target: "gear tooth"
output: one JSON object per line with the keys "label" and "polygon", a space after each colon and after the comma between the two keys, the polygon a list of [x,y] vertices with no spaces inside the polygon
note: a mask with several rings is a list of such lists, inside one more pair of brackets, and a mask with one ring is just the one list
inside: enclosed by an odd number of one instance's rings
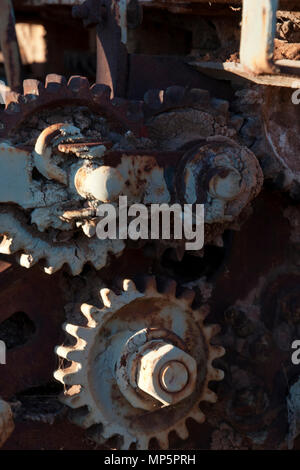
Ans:
{"label": "gear tooth", "polygon": [[95,421],[94,415],[90,412],[82,416],[81,414],[76,416],[72,419],[76,424],[85,429],[87,429],[93,425],[96,424],[100,424]]}
{"label": "gear tooth", "polygon": [[224,376],[224,374],[223,370],[217,369],[215,368],[211,365],[208,366],[207,380],[208,382],[213,381],[219,381],[223,380]]}
{"label": "gear tooth", "polygon": [[132,438],[126,435],[125,436],[121,436],[123,437],[123,441],[121,445],[120,446],[120,450],[128,450],[133,442],[134,442]]}
{"label": "gear tooth", "polygon": [[10,247],[12,240],[13,239],[9,238],[5,235],[4,235],[2,240],[0,244],[0,253],[3,254],[11,254]]}
{"label": "gear tooth", "polygon": [[169,446],[168,431],[167,433],[163,432],[162,432],[155,436],[158,442],[161,449],[163,450],[167,450]]}
{"label": "gear tooth", "polygon": [[7,106],[11,103],[19,103],[21,99],[22,94],[12,91],[8,91],[5,95],[5,105]]}
{"label": "gear tooth", "polygon": [[75,385],[70,388],[65,394],[60,395],[59,400],[64,404],[68,406],[73,409],[77,409],[82,407],[86,405],[86,401],[84,395],[79,391],[75,394],[72,395],[72,390],[75,389],[76,391],[80,389],[81,387],[82,386]]}
{"label": "gear tooth", "polygon": [[181,300],[181,299],[185,301],[188,306],[191,306],[194,300],[195,296],[195,291],[191,289],[185,289],[180,295],[179,299]]}
{"label": "gear tooth", "polygon": [[185,440],[189,437],[189,433],[187,428],[185,422],[182,422],[178,425],[176,425],[176,429],[175,430],[180,439]]}
{"label": "gear tooth", "polygon": [[[54,371],[53,376],[56,380],[64,385],[67,385],[68,373],[65,371],[69,369],[56,369],[58,370]],[[71,384],[74,385],[78,385],[76,384]],[[73,375],[75,374],[70,374]]]}
{"label": "gear tooth", "polygon": [[25,79],[23,82],[23,93],[26,98],[26,102],[27,100],[28,102],[29,94],[32,99],[36,99],[36,97],[40,95],[44,88],[43,84],[38,80],[32,79]]}
{"label": "gear tooth", "polygon": [[196,322],[199,323],[205,334],[208,339],[210,339],[209,332],[210,334],[210,329],[208,325],[207,328],[208,328],[207,333],[205,329],[206,327],[203,326],[203,322],[210,312],[210,308],[208,304],[204,304],[206,305],[203,305],[199,308],[198,309],[193,311],[193,316]]}
{"label": "gear tooth", "polygon": [[207,325],[203,327],[204,333],[206,337],[206,338],[210,339],[219,333],[221,329],[219,325],[215,324],[211,324],[213,325]]}
{"label": "gear tooth", "polygon": [[59,270],[61,268],[58,268],[54,266],[47,266],[43,268],[44,272],[49,275],[53,274]]}
{"label": "gear tooth", "polygon": [[171,86],[167,88],[165,92],[163,97],[163,101],[164,105],[169,106],[174,106],[178,105],[183,102],[186,93],[186,89],[184,87],[174,85],[176,86]]}
{"label": "gear tooth", "polygon": [[215,379],[216,381],[220,381],[224,379],[225,374],[223,370],[219,369],[215,369],[216,373],[215,375]]}
{"label": "gear tooth", "polygon": [[126,292],[137,292],[137,289],[135,284],[132,280],[128,279],[125,279],[123,282],[123,290]]}
{"label": "gear tooth", "polygon": [[22,244],[20,240],[15,238],[11,238],[5,235],[4,235],[3,239],[0,245],[0,253],[5,254],[12,254],[22,249]]}
{"label": "gear tooth", "polygon": [[78,327],[77,332],[78,337],[82,340],[88,344],[91,339],[93,338],[94,334],[93,328],[87,327]]}
{"label": "gear tooth", "polygon": [[147,276],[145,279],[145,292],[149,293],[156,292],[157,292],[157,282],[155,276]]}
{"label": "gear tooth", "polygon": [[76,348],[72,347],[59,346],[55,348],[55,353],[59,356],[67,360],[75,362],[79,362],[82,355],[82,352],[84,349],[83,345],[78,345],[77,343]]}
{"label": "gear tooth", "polygon": [[65,260],[64,259],[60,259],[55,255],[53,256],[48,256],[46,259],[46,264],[44,267],[44,271],[45,273],[50,275],[60,270],[64,264],[65,262]]}
{"label": "gear tooth", "polygon": [[100,100],[105,102],[109,102],[110,101],[111,93],[111,89],[109,86],[101,84],[93,84],[90,89],[94,100],[97,102]]}
{"label": "gear tooth", "polygon": [[117,428],[119,427],[114,423],[103,423],[102,421],[103,428],[101,434],[104,439],[107,440],[118,434]]}
{"label": "gear tooth", "polygon": [[82,313],[88,321],[88,326],[92,327],[96,325],[96,323],[94,319],[94,315],[101,313],[101,310],[94,306],[85,303],[81,305],[80,309]]}
{"label": "gear tooth", "polygon": [[149,440],[147,436],[139,436],[136,444],[137,450],[148,450]]}
{"label": "gear tooth", "polygon": [[199,409],[198,404],[192,411],[189,416],[189,417],[193,419],[200,424],[204,423],[205,421],[205,416],[203,412]]}
{"label": "gear tooth", "polygon": [[177,285],[176,281],[172,280],[169,280],[165,283],[164,288],[164,294],[169,294],[171,296],[175,297],[176,295],[176,291]]}
{"label": "gear tooth", "polygon": [[217,395],[211,390],[207,388],[203,394],[202,400],[205,401],[212,403],[216,403],[217,401]]}
{"label": "gear tooth", "polygon": [[211,98],[211,103],[213,107],[218,113],[226,116],[228,114],[229,108],[229,102],[225,100],[215,98]]}
{"label": "gear tooth", "polygon": [[86,260],[83,259],[81,260],[77,258],[76,262],[73,257],[72,261],[72,265],[71,263],[68,263],[68,265],[71,271],[72,276],[76,276],[80,274],[86,261]]}
{"label": "gear tooth", "polygon": [[76,338],[76,339],[80,339],[79,338],[77,333],[78,327],[79,326],[68,323],[64,323],[62,326],[63,330],[70,334],[72,336]]}
{"label": "gear tooth", "polygon": [[100,295],[103,302],[104,306],[110,308],[113,302],[117,297],[115,293],[111,290],[107,288],[102,288],[100,291]]}
{"label": "gear tooth", "polygon": [[222,346],[217,346],[213,345],[215,346],[211,346],[210,351],[210,358],[212,362],[213,360],[221,357],[224,356],[226,351],[225,350]]}
{"label": "gear tooth", "polygon": [[159,89],[151,89],[146,92],[144,96],[144,101],[150,109],[155,110],[156,110],[160,109],[163,103],[164,93],[164,91]]}
{"label": "gear tooth", "polygon": [[189,100],[189,101],[195,105],[206,106],[210,105],[210,93],[206,90],[194,88],[194,89],[189,90],[188,94]]}
{"label": "gear tooth", "polygon": [[69,358],[68,356],[70,352],[74,350],[75,349],[63,346],[56,346],[54,350],[54,351],[57,355],[61,357],[69,360]]}
{"label": "gear tooth", "polygon": [[29,269],[39,261],[39,258],[37,257],[32,256],[31,254],[26,254],[24,253],[20,255],[18,261],[21,266],[26,268]]}
{"label": "gear tooth", "polygon": [[59,374],[59,371],[56,371],[55,374],[58,373],[54,377],[62,383],[70,386],[79,385],[82,380],[82,375],[80,372],[81,365],[73,362],[71,366],[68,368],[61,371],[61,374]]}
{"label": "gear tooth", "polygon": [[21,109],[20,104],[22,100],[22,95],[16,92],[10,91],[5,94],[5,110],[6,110],[11,113],[16,113],[20,112]]}
{"label": "gear tooth", "polygon": [[70,77],[70,78],[67,85],[69,90],[70,90],[74,93],[78,94],[86,92],[89,92],[90,87],[88,79],[85,77],[79,76],[74,76]]}
{"label": "gear tooth", "polygon": [[57,74],[49,74],[46,76],[45,83],[45,87],[47,91],[52,92],[56,92],[61,88],[66,88],[66,82],[67,84],[65,77]]}
{"label": "gear tooth", "polygon": [[78,345],[77,343],[76,347],[83,347],[82,340],[86,343],[87,343],[93,338],[94,334],[93,328],[87,327],[76,326],[69,323],[65,323],[63,326],[63,329],[78,340]]}

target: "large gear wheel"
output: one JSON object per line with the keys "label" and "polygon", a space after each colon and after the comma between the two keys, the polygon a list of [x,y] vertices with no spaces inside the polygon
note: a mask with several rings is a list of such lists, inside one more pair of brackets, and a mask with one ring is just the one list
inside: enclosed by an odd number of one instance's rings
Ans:
{"label": "large gear wheel", "polygon": [[209,382],[223,380],[223,371],[213,367],[213,361],[224,354],[224,348],[211,345],[211,338],[220,331],[218,325],[204,325],[204,319],[208,312],[207,304],[196,310],[191,307],[194,297],[194,291],[186,290],[176,297],[176,284],[173,280],[165,283],[162,291],[158,291],[155,278],[149,276],[141,293],[132,280],[124,280],[122,293],[118,295],[108,289],[100,289],[103,308],[85,304],[81,305],[81,311],[87,321],[86,326],[74,325],[67,322],[64,326],[65,331],[77,340],[74,346],[60,346],[55,350],[59,357],[71,361],[71,365],[57,369],[54,377],[63,384],[65,389],[62,401],[72,409],[72,420],[82,427],[89,428],[93,439],[100,444],[116,436],[121,437],[119,447],[127,449],[134,444],[139,449],[147,449],[151,440],[155,438],[161,448],[167,449],[169,445],[169,433],[174,430],[181,439],[189,438],[185,420],[192,418],[201,424],[206,419],[199,407],[200,401],[216,402],[217,395],[207,387]]}
{"label": "large gear wheel", "polygon": [[[0,228],[3,238],[0,244],[0,254],[18,254],[19,264],[28,268],[43,259],[45,272],[52,274],[66,264],[74,275],[79,274],[87,262],[99,270],[109,263],[109,255],[120,256],[126,245],[122,238],[100,239],[95,235],[98,221],[97,210],[103,202],[117,204],[118,196],[127,196],[129,204],[198,203],[205,205],[205,243],[221,244],[223,230],[238,228],[248,210],[252,200],[262,188],[262,173],[254,154],[230,138],[236,135],[235,123],[228,110],[228,102],[212,99],[207,91],[174,86],[164,90],[150,90],[142,101],[110,98],[110,88],[99,84],[91,86],[84,77],[71,77],[68,82],[62,77],[54,74],[47,77],[44,85],[35,80],[24,80],[24,94],[9,93],[6,99],[6,108],[0,115]],[[178,257],[182,258],[185,248],[185,239],[178,240],[158,240],[162,249],[174,248]]]}
{"label": "large gear wheel", "polygon": [[[86,77],[74,76],[67,81],[61,75],[51,74],[46,77],[44,84],[36,80],[29,79],[23,81],[23,94],[13,92],[7,93],[5,110],[0,111],[0,152],[2,159],[1,172],[5,174],[6,187],[11,187],[11,191],[0,195],[0,228],[2,236],[0,244],[0,254],[17,254],[19,263],[27,269],[43,259],[45,272],[51,274],[59,270],[64,264],[68,265],[73,275],[78,275],[89,261],[96,269],[100,269],[107,264],[109,255],[120,255],[125,245],[121,240],[100,240],[94,236],[95,230],[91,214],[95,210],[84,207],[84,200],[79,203],[81,226],[75,218],[70,223],[63,217],[63,212],[74,209],[74,198],[63,169],[56,163],[56,159],[65,160],[68,166],[68,155],[58,150],[60,144],[90,140],[103,142],[103,129],[107,128],[116,134],[124,135],[129,130],[139,136],[141,131],[142,115],[142,104],[138,102],[110,98],[110,88],[103,85],[90,86]],[[37,179],[33,174],[36,170],[41,172]],[[87,217],[82,219],[82,213],[86,213]],[[11,170],[11,174],[6,175],[7,169]]]}

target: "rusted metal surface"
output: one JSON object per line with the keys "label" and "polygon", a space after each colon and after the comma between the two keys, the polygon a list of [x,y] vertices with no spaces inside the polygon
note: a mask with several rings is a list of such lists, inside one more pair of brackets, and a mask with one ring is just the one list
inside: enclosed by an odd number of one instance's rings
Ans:
{"label": "rusted metal surface", "polygon": [[11,0],[1,0],[0,5],[1,14],[0,27],[0,42],[1,48],[4,58],[5,71],[8,85],[12,90],[19,90],[21,86],[21,68],[19,52],[15,29],[15,21],[13,8]]}
{"label": "rusted metal surface", "polygon": [[31,115],[44,108],[59,106],[70,104],[86,106],[91,110],[96,112],[100,110],[105,116],[110,116],[122,126],[127,127],[138,134],[142,132],[140,114],[141,112],[139,103],[130,103],[126,100],[120,101],[111,101],[110,96],[111,92],[109,87],[105,85],[95,84],[90,87],[89,81],[85,77],[77,76],[71,77],[68,83],[64,77],[55,74],[51,74],[46,77],[45,84],[33,79],[24,80],[23,87],[23,94],[15,93],[8,93],[6,96],[6,106],[7,112],[0,115],[0,138],[6,136],[23,122]]}
{"label": "rusted metal surface", "polygon": [[136,353],[141,357],[137,369],[137,387],[141,390],[166,406],[174,405],[192,394],[196,386],[197,370],[197,364],[193,357],[178,348],[163,341],[156,340],[146,345]]}
{"label": "rusted metal surface", "polygon": [[[45,259],[45,271],[49,274],[59,270],[66,262],[74,275],[79,274],[88,260],[98,270],[107,263],[109,253],[119,256],[126,244],[121,240],[101,240],[96,237],[97,216],[96,208],[99,204],[117,201],[119,197],[126,197],[130,203],[159,204],[171,202],[192,204],[196,201],[205,205],[206,243],[212,243],[242,215],[262,187],[262,173],[254,154],[229,138],[237,134],[228,117],[228,102],[211,99],[205,90],[187,90],[181,87],[170,87],[166,91],[148,90],[143,103],[118,99],[110,100],[108,88],[96,85],[90,89],[87,81],[79,77],[70,78],[68,87],[61,76],[48,76],[45,90],[36,82],[25,82],[26,95],[9,94],[6,111],[2,114],[3,134],[13,136],[13,129],[23,127],[25,135],[23,145],[18,139],[18,147],[8,140],[2,144],[2,178],[7,181],[20,174],[15,190],[12,182],[7,193],[0,192],[2,205],[1,218],[3,238],[0,248],[1,252],[7,254],[19,252],[19,261],[22,266],[31,267],[41,259]],[[87,106],[86,113],[95,112],[94,125],[101,119],[104,133],[112,139],[107,146],[96,142],[92,147],[81,129],[83,125],[91,133],[92,125],[82,116],[78,128],[75,124],[78,116],[75,109],[73,124],[58,122],[47,127],[32,140],[30,125],[28,132],[26,118],[41,113],[41,109],[47,109],[51,116],[52,108],[63,105]],[[184,241],[169,240],[162,243],[166,248],[173,245],[181,251]],[[28,228],[22,209],[30,210],[31,223],[36,227]],[[45,185],[42,178],[32,179],[32,166],[48,181]],[[71,153],[70,140],[76,145]],[[14,209],[4,204],[16,203]],[[28,146],[26,134],[32,143]]]}
{"label": "rusted metal surface", "polygon": [[295,66],[293,61],[286,61],[283,66],[283,61],[276,61],[275,64],[278,73],[255,75],[246,70],[244,66],[238,63],[232,63],[228,62],[224,63],[208,62],[193,60],[187,62],[201,72],[206,74],[212,78],[217,78],[221,80],[234,80],[240,77],[246,81],[255,83],[259,85],[268,86],[282,87],[294,89],[298,89],[300,85],[299,68],[297,62],[297,69]]}
{"label": "rusted metal surface", "polygon": [[[206,306],[194,311],[190,308],[195,296],[192,291],[184,291],[176,298],[176,283],[168,282],[159,294],[154,278],[146,278],[144,291],[140,293],[132,281],[123,280],[123,292],[119,295],[108,289],[101,289],[100,294],[104,306],[101,310],[95,306],[86,304],[81,305],[81,311],[87,321],[86,327],[68,323],[65,327],[66,332],[75,337],[77,341],[74,347],[59,346],[56,353],[61,357],[72,361],[70,367],[58,369],[54,376],[69,388],[62,398],[63,402],[79,412],[73,414],[73,420],[85,429],[103,422],[103,427],[93,427],[93,437],[98,443],[119,434],[121,448],[128,449],[133,443],[140,449],[147,449],[150,441],[155,437],[161,448],[169,448],[168,434],[173,430],[184,440],[189,434],[185,424],[186,418],[191,417],[199,422],[203,422],[204,417],[198,406],[199,401],[216,402],[217,396],[207,387],[210,381],[222,380],[223,372],[212,367],[212,360],[225,354],[221,346],[212,346],[209,341],[218,331],[216,325],[203,325],[207,310]],[[170,402],[172,394],[163,391],[159,384],[159,372],[163,365],[175,360],[183,362],[189,370],[189,381],[183,389],[174,394],[174,399]],[[89,353],[84,353],[80,347],[84,339]],[[83,415],[79,408],[85,405],[88,412]],[[137,380],[135,380],[135,367],[138,367]],[[183,344],[184,351],[174,345]],[[98,377],[99,367],[101,371],[101,382]],[[173,345],[173,337],[178,338]],[[163,405],[173,403],[171,407]],[[196,377],[196,363],[198,372]],[[190,394],[194,390],[198,392]]]}
{"label": "rusted metal surface", "polygon": [[243,12],[241,38],[240,54],[241,64],[247,69],[255,74],[270,73],[274,72],[274,67],[272,63],[272,59],[274,46],[274,40],[276,28],[276,13],[278,5],[278,0],[243,0]]}
{"label": "rusted metal surface", "polygon": [[[212,425],[220,427],[221,422],[228,424],[234,438],[230,445],[230,437],[226,438],[226,432],[215,431],[213,435],[213,448],[226,449],[235,444],[239,448],[270,449],[287,448],[287,429],[289,425],[287,414],[287,390],[299,375],[299,367],[292,364],[290,358],[290,344],[297,335],[297,311],[299,303],[296,286],[299,282],[299,258],[296,254],[298,250],[291,238],[292,228],[282,214],[287,202],[284,197],[277,192],[264,191],[256,202],[253,214],[240,232],[236,233],[232,241],[234,250],[230,250],[222,271],[217,278],[211,301],[212,319],[222,324],[223,344],[231,358],[225,373],[224,387],[218,390],[219,401],[216,405],[216,409],[208,419]],[[266,224],[265,213],[272,221],[271,225]],[[231,288],[235,284],[236,293]]]}
{"label": "rusted metal surface", "polygon": [[[0,326],[17,312],[24,312],[35,326],[35,333],[22,345],[13,347],[13,334],[19,335],[17,331],[6,330],[11,334],[12,347],[7,350],[6,365],[1,365],[1,371],[0,394],[4,399],[9,400],[16,394],[26,389],[47,383],[55,366],[55,359],[52,352],[55,345],[61,337],[60,326],[64,318],[63,299],[59,281],[60,275],[54,276],[50,278],[38,269],[33,269],[29,271],[14,265],[13,269],[1,273],[0,278],[1,289],[0,302]],[[7,340],[2,327],[0,339]]]}
{"label": "rusted metal surface", "polygon": [[[9,367],[1,369],[0,395],[11,402],[17,428],[3,448],[91,448],[80,429],[66,424],[67,407],[73,408],[73,418],[99,446],[128,448],[131,444],[140,448],[267,449],[297,447],[300,425],[298,415],[299,366],[291,364],[291,342],[299,336],[299,188],[297,106],[290,104],[290,92],[282,87],[300,88],[296,63],[280,63],[282,72],[274,75],[270,56],[272,39],[271,24],[276,1],[244,2],[246,23],[250,18],[248,8],[274,6],[258,15],[262,36],[259,63],[251,61],[254,49],[247,46],[252,30],[242,46],[250,56],[242,54],[242,63],[198,64],[199,69],[231,72],[261,84],[281,86],[260,91],[246,85],[234,97],[230,85],[208,79],[176,58],[128,56],[123,46],[126,41],[126,2],[108,2],[105,8],[98,2],[83,3],[75,15],[82,17],[87,25],[98,25],[99,65],[98,79],[103,83],[91,87],[84,77],[72,77],[68,83],[59,75],[48,76],[45,85],[35,80],[24,81],[24,94],[8,93],[5,112],[0,114],[1,157],[0,196],[0,252],[16,253],[22,265],[44,264],[47,273],[60,272],[47,277],[35,266],[28,272],[6,261],[0,264],[0,332],[12,342],[7,354]],[[206,205],[205,246],[197,258],[170,241],[118,245],[115,250],[93,243],[97,223],[95,203],[115,202],[124,193],[134,202],[201,202]],[[186,13],[221,14],[241,8],[241,1],[199,2],[141,2],[148,6]],[[34,324],[26,341],[15,347],[11,323],[16,314]],[[153,279],[143,282],[140,275],[147,272],[178,280],[157,285]],[[64,386],[64,407],[56,401],[61,385],[54,386],[51,373],[57,368],[56,377]],[[55,391],[44,399],[39,395],[41,386]],[[60,326],[66,319],[67,339],[64,343]],[[62,344],[56,351],[60,359],[57,365],[52,351],[54,344]],[[136,278],[136,283],[126,280],[121,288],[118,279]],[[210,98],[208,89],[212,90],[219,100]],[[208,386],[214,380],[214,393]],[[293,2],[280,3],[292,8]],[[70,264],[71,273],[63,265]],[[118,98],[128,95],[130,100]]]}
{"label": "rusted metal surface", "polygon": [[[96,82],[107,85],[111,88],[111,97],[125,97],[127,89],[128,61],[128,54],[126,46],[127,40],[127,0],[106,0],[101,3],[88,0],[81,5],[73,7],[72,13],[75,18],[82,18],[85,26],[93,25],[97,25],[97,69]],[[137,2],[134,9],[140,9]],[[130,3],[134,8],[134,2]],[[131,14],[133,16],[134,10]]]}

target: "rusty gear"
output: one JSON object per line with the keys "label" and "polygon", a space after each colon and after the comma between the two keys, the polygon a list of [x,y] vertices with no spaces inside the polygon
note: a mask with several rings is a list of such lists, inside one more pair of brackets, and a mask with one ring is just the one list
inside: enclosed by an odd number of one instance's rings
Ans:
{"label": "rusty gear", "polygon": [[[46,195],[47,189],[42,191],[39,185],[33,180],[32,171],[35,164],[39,166],[35,157],[34,161],[27,150],[29,144],[26,133],[24,138],[24,128],[30,126],[38,134],[37,123],[30,124],[30,119],[34,119],[42,112],[46,110],[54,110],[61,106],[84,106],[94,113],[106,116],[115,131],[125,132],[129,129],[139,135],[140,111],[141,105],[137,102],[122,100],[111,100],[109,87],[98,85],[90,87],[87,79],[82,77],[71,77],[68,84],[64,77],[54,74],[46,76],[45,85],[36,80],[24,80],[24,95],[13,92],[8,93],[6,97],[6,109],[0,113],[0,136],[3,148],[10,156],[15,149],[19,160],[24,159],[24,169],[19,173],[28,175],[26,183],[33,188],[31,198],[36,204],[36,208],[31,215],[31,224],[35,223],[44,207],[53,207],[53,214],[42,215],[45,220],[44,226],[38,226],[38,231],[29,225],[28,216],[16,205],[9,207],[2,206],[0,210],[1,229],[3,237],[1,241],[0,252],[4,254],[20,253],[18,259],[22,266],[29,268],[42,259],[45,261],[44,271],[51,274],[61,268],[64,263],[68,264],[73,275],[79,274],[86,262],[91,262],[97,270],[106,265],[109,253],[117,255],[124,249],[124,242],[117,240],[108,240],[102,241],[95,238],[91,241],[85,233],[90,227],[83,227],[82,231],[75,227],[75,232],[65,225],[66,219],[57,226],[57,205],[53,198]],[[56,133],[55,138],[59,132],[62,138],[56,144],[68,142],[71,135],[74,141],[81,135],[79,130],[67,125],[57,124],[52,133],[44,129],[44,142]],[[47,179],[54,178],[55,201],[60,201],[67,197],[62,194],[61,183],[65,182],[62,170],[53,163],[48,172],[44,172]],[[8,139],[13,141],[17,134],[18,143],[23,140],[23,146],[19,144],[17,149],[9,143]],[[34,204],[28,204],[24,209],[34,208]],[[24,206],[24,198],[20,197],[20,204]],[[47,125],[44,121],[42,128]],[[66,201],[70,199],[68,195]]]}
{"label": "rusty gear", "polygon": [[[20,194],[0,195],[2,203],[0,214],[3,238],[0,248],[0,252],[5,254],[20,253],[19,261],[22,266],[30,267],[41,259],[45,259],[45,271],[51,274],[67,263],[73,275],[79,274],[87,261],[99,270],[106,265],[110,253],[119,256],[126,244],[121,240],[100,240],[95,236],[97,222],[96,211],[98,203],[114,201],[120,194],[126,194],[131,202],[161,203],[179,199],[183,204],[187,196],[181,197],[182,190],[188,192],[188,202],[193,203],[190,185],[201,194],[197,201],[206,205],[205,243],[222,243],[221,236],[224,230],[238,225],[251,201],[261,191],[262,175],[254,154],[230,139],[236,132],[229,122],[228,102],[220,100],[213,100],[206,91],[173,86],[164,91],[150,90],[145,96],[145,103],[120,99],[110,99],[110,88],[100,85],[90,86],[86,78],[72,76],[68,83],[62,76],[48,75],[44,86],[36,80],[24,80],[24,96],[13,92],[7,95],[6,110],[0,114],[2,125],[0,136],[7,139],[1,145],[4,166],[8,158],[22,164],[22,171],[18,168]],[[173,245],[180,259],[184,251],[183,242],[161,240],[163,250]],[[181,181],[174,172],[179,163],[180,170],[189,174]],[[173,184],[164,176],[167,167],[173,175]],[[205,149],[215,156],[208,158],[201,156]],[[228,184],[235,187],[235,194],[228,194]],[[192,162],[190,153],[193,149],[198,152]],[[18,146],[14,142],[16,129],[18,133]],[[13,206],[5,206],[4,201],[15,202]],[[182,162],[187,163],[188,169],[182,169]],[[73,118],[71,106],[75,107],[76,112]],[[85,114],[81,111],[83,106],[89,111]],[[64,111],[57,111],[62,104]],[[46,111],[51,117],[42,115]],[[40,174],[37,178],[34,169]],[[190,187],[184,188],[187,181]],[[92,118],[95,122],[91,128]],[[148,134],[150,138],[141,137]]]}
{"label": "rusty gear", "polygon": [[87,78],[79,76],[72,76],[67,82],[65,77],[55,74],[48,74],[44,84],[37,80],[31,79],[24,80],[23,85],[23,94],[12,92],[7,93],[5,97],[6,102],[5,110],[0,112],[0,139],[6,139],[32,116],[44,109],[50,108],[54,109],[59,106],[66,106],[71,105],[86,106],[92,111],[106,115],[120,127],[133,130],[139,135],[141,119],[142,107],[140,102],[131,100],[119,99],[110,99],[111,90],[108,86],[97,84],[90,86]]}
{"label": "rusty gear", "polygon": [[[91,305],[83,304],[81,310],[88,323],[85,327],[66,323],[64,327],[65,331],[76,338],[76,344],[72,346],[59,346],[56,351],[59,357],[72,361],[70,366],[56,371],[54,377],[65,385],[65,391],[62,401],[73,409],[72,420],[83,428],[92,428],[92,438],[99,442],[121,435],[121,448],[128,449],[133,443],[140,449],[147,449],[151,439],[156,438],[161,448],[168,448],[168,435],[173,429],[182,440],[189,437],[185,422],[190,417],[202,424],[205,418],[198,405],[202,401],[215,402],[218,396],[208,388],[209,382],[223,380],[223,371],[213,368],[213,361],[224,354],[224,349],[219,346],[212,346],[209,341],[219,330],[218,325],[204,325],[204,320],[208,310],[206,304],[196,311],[191,308],[195,292],[186,289],[180,296],[176,297],[176,282],[169,281],[162,292],[158,292],[155,278],[147,278],[144,292],[139,292],[132,281],[127,280],[123,281],[123,292],[119,296],[107,288],[99,291],[105,308],[101,309]],[[160,374],[165,394],[162,400],[161,386],[159,391],[160,399],[156,399],[153,387],[158,391],[159,386],[153,382],[149,385],[149,377],[143,378],[143,370],[148,370],[149,361],[154,368],[164,362]],[[185,390],[194,381],[189,391]]]}

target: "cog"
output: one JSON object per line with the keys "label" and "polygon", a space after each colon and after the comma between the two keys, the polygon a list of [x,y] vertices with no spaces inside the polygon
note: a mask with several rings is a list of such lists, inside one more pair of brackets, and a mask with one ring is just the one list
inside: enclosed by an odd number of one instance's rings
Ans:
{"label": "cog", "polygon": [[[7,93],[5,110],[0,112],[0,148],[4,169],[9,168],[14,160],[16,166],[11,173],[13,178],[11,186],[16,188],[12,193],[1,195],[0,220],[2,239],[0,245],[0,254],[17,254],[19,263],[27,269],[43,259],[45,272],[51,274],[57,271],[66,263],[74,276],[79,274],[88,261],[98,270],[107,264],[109,254],[120,255],[126,245],[120,240],[100,240],[95,237],[95,224],[89,210],[81,209],[81,226],[74,220],[70,223],[62,217],[65,210],[73,209],[74,196],[66,188],[66,178],[64,172],[55,162],[55,157],[49,157],[49,142],[51,137],[57,147],[71,141],[80,142],[87,130],[89,138],[102,139],[102,120],[106,120],[113,132],[123,134],[129,130],[140,136],[141,128],[141,103],[130,100],[110,99],[110,87],[94,84],[91,88],[86,77],[72,76],[67,83],[64,77],[54,74],[46,76],[45,85],[37,80],[28,79],[23,81],[23,94],[13,92]],[[80,109],[87,108],[92,116],[97,117],[99,121],[97,129],[89,130],[90,120]],[[76,127],[70,123],[70,107],[76,108]],[[67,124],[61,124],[56,121],[62,110],[67,110],[63,115]],[[33,171],[36,167],[42,175],[44,180],[35,180]],[[40,148],[45,160],[43,162],[35,152]],[[87,212],[89,221],[82,217]],[[16,174],[20,176],[16,182]],[[10,204],[5,204],[6,199]]]}
{"label": "cog", "polygon": [[217,395],[207,387],[209,382],[222,380],[224,375],[222,370],[214,368],[213,360],[224,355],[224,348],[210,344],[211,338],[219,332],[219,325],[205,325],[204,320],[208,312],[207,304],[196,310],[191,308],[195,293],[187,289],[176,297],[176,282],[168,281],[160,293],[154,277],[147,277],[143,293],[139,291],[132,280],[123,280],[123,292],[119,295],[108,289],[101,289],[100,293],[104,308],[86,304],[81,305],[81,311],[87,322],[86,326],[65,323],[64,330],[77,340],[75,346],[58,346],[55,351],[59,357],[71,361],[71,365],[58,369],[53,376],[64,385],[65,390],[61,400],[72,409],[72,421],[84,428],[90,428],[89,433],[96,442],[101,443],[118,435],[121,449],[127,449],[134,444],[139,449],[147,449],[151,440],[155,438],[161,448],[167,449],[169,445],[169,433],[174,430],[181,439],[188,439],[186,421],[189,417],[202,424],[206,417],[198,406],[201,401],[216,403]]}
{"label": "cog", "polygon": [[[117,127],[136,132],[138,136],[142,130],[141,126],[143,117],[142,108],[142,103],[138,101],[121,99],[118,98],[110,99],[111,91],[107,85],[95,84],[90,86],[87,77],[73,76],[67,81],[65,77],[55,74],[50,74],[46,76],[44,84],[38,80],[32,79],[27,79],[23,81],[23,94],[15,92],[10,92],[6,94],[5,110],[0,112],[0,139],[6,139],[10,137],[23,125],[28,125],[28,119],[34,115],[46,109],[55,109],[60,106],[76,105],[79,106],[86,106],[92,111],[98,114],[102,113],[110,119]],[[22,135],[17,135],[18,142],[21,139]]]}
{"label": "cog", "polygon": [[[231,139],[237,134],[228,110],[228,102],[211,98],[208,91],[174,86],[164,90],[149,90],[142,101],[110,99],[110,87],[97,84],[90,87],[87,78],[75,76],[67,82],[64,77],[53,74],[46,77],[45,86],[36,80],[24,80],[24,94],[9,93],[6,98],[6,109],[0,113],[0,225],[3,238],[0,244],[0,254],[18,254],[19,264],[28,268],[43,259],[45,273],[52,274],[66,264],[74,275],[79,274],[88,261],[98,270],[108,263],[109,255],[120,256],[127,244],[121,239],[100,239],[96,237],[97,209],[102,203],[115,203],[120,195],[127,196],[129,203],[160,204],[178,200],[182,203],[205,203],[205,243],[221,244],[224,230],[238,228],[248,210],[251,201],[259,192],[262,186],[262,174],[254,154]],[[172,247],[180,260],[185,250],[185,240],[170,239],[154,242],[164,250]]]}

